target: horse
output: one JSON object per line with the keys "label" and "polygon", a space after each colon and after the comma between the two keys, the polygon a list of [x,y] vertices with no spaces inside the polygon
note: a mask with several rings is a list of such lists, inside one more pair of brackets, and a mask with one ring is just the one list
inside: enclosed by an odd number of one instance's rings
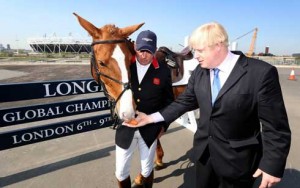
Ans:
{"label": "horse", "polygon": [[112,24],[107,24],[100,28],[95,27],[93,24],[81,17],[75,13],[73,13],[77,18],[80,24],[89,34],[93,40],[91,46],[91,74],[95,81],[102,86],[105,95],[111,103],[111,112],[115,125],[119,119],[133,119],[135,116],[135,105],[132,92],[130,88],[129,77],[129,68],[131,61],[135,54],[134,45],[132,41],[128,37],[145,24],[142,23],[122,28],[119,28]]}
{"label": "horse", "polygon": [[[95,81],[102,86],[105,95],[111,103],[111,113],[114,125],[118,124],[119,120],[130,119],[134,118],[135,114],[135,105],[129,81],[130,77],[129,67],[132,59],[135,55],[134,44],[130,39],[129,36],[145,24],[142,23],[121,28],[119,28],[112,24],[107,24],[100,28],[95,27],[94,25],[77,14],[73,13],[77,18],[80,24],[89,34],[93,40],[91,46],[91,74]],[[179,81],[183,78],[184,70],[183,61],[191,59],[193,55],[187,48],[179,53],[172,52],[171,50],[166,47],[160,47],[157,51],[155,55],[159,62],[167,63],[172,73],[172,82],[175,83]],[[162,161],[164,153],[159,139],[156,150],[156,158],[155,162],[157,170],[164,168]],[[186,85],[178,85],[173,87],[174,96],[176,97],[185,90]]]}

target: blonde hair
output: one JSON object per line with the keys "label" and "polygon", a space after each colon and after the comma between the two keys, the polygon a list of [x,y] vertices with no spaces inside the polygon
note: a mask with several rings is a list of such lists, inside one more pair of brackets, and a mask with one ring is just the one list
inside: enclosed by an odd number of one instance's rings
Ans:
{"label": "blonde hair", "polygon": [[216,22],[212,22],[203,25],[194,30],[192,34],[189,39],[189,47],[193,49],[200,46],[203,47],[209,46],[207,47],[209,47],[214,45],[218,43],[222,43],[223,45],[228,46],[228,36],[226,31],[222,25]]}

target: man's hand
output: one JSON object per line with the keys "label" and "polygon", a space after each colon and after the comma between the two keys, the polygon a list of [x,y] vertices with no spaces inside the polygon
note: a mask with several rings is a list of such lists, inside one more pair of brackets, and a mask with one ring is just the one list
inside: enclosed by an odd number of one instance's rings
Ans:
{"label": "man's hand", "polygon": [[151,117],[151,116],[145,114],[145,113],[137,111],[136,113],[137,117],[135,119],[138,123],[135,125],[129,124],[124,122],[123,125],[125,125],[129,127],[134,127],[132,128],[140,127],[144,126],[150,123],[153,123],[154,122],[152,118]]}
{"label": "man's hand", "polygon": [[259,188],[269,188],[275,185],[282,180],[280,179],[282,178],[275,177],[259,169],[257,169],[255,173],[254,172],[253,177],[255,177],[255,178],[261,175],[262,175],[262,180],[260,185]]}

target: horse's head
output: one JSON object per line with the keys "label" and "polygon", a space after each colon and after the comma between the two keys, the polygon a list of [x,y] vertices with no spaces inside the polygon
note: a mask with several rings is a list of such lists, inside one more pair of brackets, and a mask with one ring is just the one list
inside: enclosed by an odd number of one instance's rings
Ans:
{"label": "horse's head", "polygon": [[132,99],[132,91],[130,90],[129,77],[130,75],[129,68],[132,58],[135,54],[134,45],[132,41],[128,40],[129,36],[141,27],[145,23],[143,23],[122,28],[119,28],[114,25],[109,24],[99,28],[96,27],[92,24],[75,13],[72,13],[77,17],[80,24],[92,37],[93,41],[91,45],[92,52],[91,65],[91,70],[93,78],[100,84],[102,84],[104,91],[108,97],[116,106],[115,110],[120,119],[127,120],[134,118],[134,113],[135,105]]}

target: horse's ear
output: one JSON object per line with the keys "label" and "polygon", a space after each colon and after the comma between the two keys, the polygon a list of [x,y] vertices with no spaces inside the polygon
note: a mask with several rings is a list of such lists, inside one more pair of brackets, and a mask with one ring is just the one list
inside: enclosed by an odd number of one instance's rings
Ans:
{"label": "horse's ear", "polygon": [[94,37],[100,34],[99,32],[101,31],[93,25],[93,24],[86,20],[81,17],[75,13],[73,13],[77,18],[81,26],[93,37]]}
{"label": "horse's ear", "polygon": [[125,27],[120,29],[120,35],[124,37],[125,38],[126,38],[136,31],[137,30],[145,24],[143,23],[139,23],[141,24],[138,24],[130,26]]}

